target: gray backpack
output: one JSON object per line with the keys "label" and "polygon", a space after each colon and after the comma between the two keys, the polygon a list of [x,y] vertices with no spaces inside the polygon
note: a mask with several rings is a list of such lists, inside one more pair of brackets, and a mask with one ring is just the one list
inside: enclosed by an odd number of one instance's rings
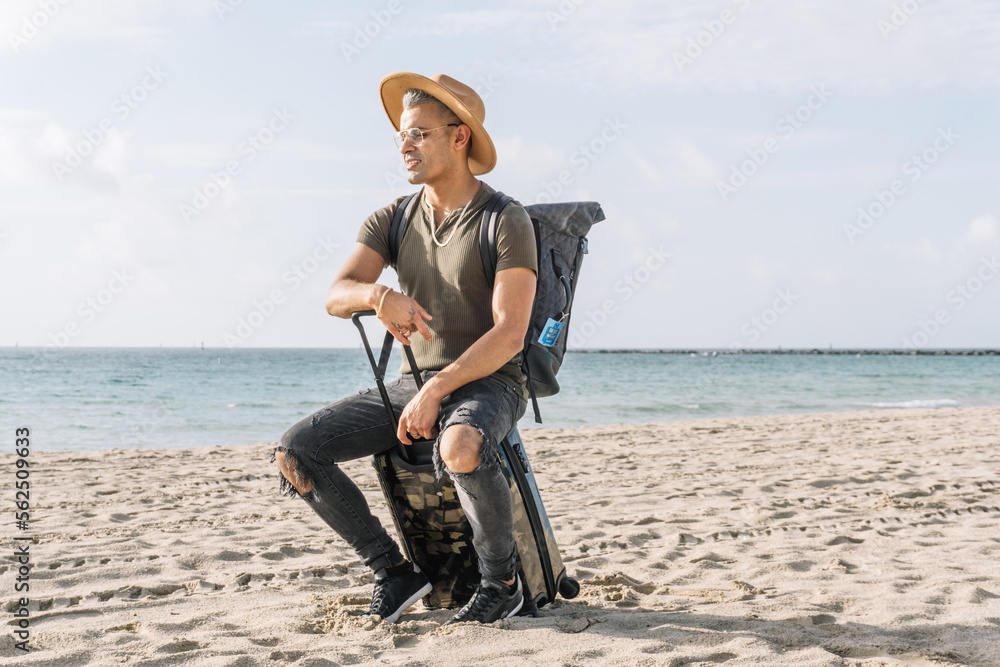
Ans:
{"label": "gray backpack", "polygon": [[[538,264],[536,290],[530,322],[525,338],[522,356],[522,371],[526,374],[536,422],[542,423],[536,398],[557,394],[560,388],[556,378],[566,350],[570,313],[583,256],[588,252],[586,235],[594,224],[605,219],[602,209],[595,201],[526,205],[535,233]],[[496,233],[500,212],[514,199],[497,191],[486,204],[479,232],[480,250],[488,284],[492,287],[495,280],[497,258]],[[394,213],[389,231],[389,250],[391,266],[395,267],[406,224],[419,191],[404,198]]]}

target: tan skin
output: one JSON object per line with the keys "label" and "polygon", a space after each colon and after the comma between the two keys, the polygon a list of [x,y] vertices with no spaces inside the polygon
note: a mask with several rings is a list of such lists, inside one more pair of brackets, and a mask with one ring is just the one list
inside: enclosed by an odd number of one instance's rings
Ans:
{"label": "tan skin", "polygon": [[[523,266],[497,271],[492,299],[494,326],[457,359],[428,380],[406,406],[400,415],[397,436],[403,444],[412,444],[410,437],[431,439],[436,437],[441,401],[457,388],[495,372],[520,351],[529,322],[536,284],[534,271]],[[457,127],[445,127],[426,134],[421,145],[415,148],[408,140],[400,147],[410,184],[423,184],[437,227],[451,211],[461,208],[474,197],[481,184],[469,170],[467,155],[472,130],[464,124]],[[384,268],[381,254],[358,242],[329,289],[326,299],[326,310],[332,315],[347,319],[357,310],[374,310],[388,287],[376,283]],[[393,290],[386,294],[378,318],[402,345],[410,345],[408,337],[415,331],[429,341],[434,335],[426,323],[434,318],[416,300]],[[440,441],[441,458],[449,469],[461,473],[471,472],[478,467],[482,436],[474,426],[455,425],[446,430]],[[421,104],[406,110],[401,115],[400,129],[420,128],[425,130],[453,122],[453,118],[435,104]],[[302,493],[311,491],[311,481],[301,488],[293,475],[294,463],[278,451],[275,458],[283,475]]]}

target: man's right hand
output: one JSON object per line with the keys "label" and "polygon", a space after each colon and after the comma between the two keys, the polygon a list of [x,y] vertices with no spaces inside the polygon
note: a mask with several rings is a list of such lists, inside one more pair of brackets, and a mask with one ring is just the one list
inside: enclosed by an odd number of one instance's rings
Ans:
{"label": "man's right hand", "polygon": [[424,321],[433,319],[429,313],[412,298],[393,290],[385,295],[379,315],[379,319],[400,343],[407,345],[411,344],[408,337],[416,330],[428,341],[433,336]]}

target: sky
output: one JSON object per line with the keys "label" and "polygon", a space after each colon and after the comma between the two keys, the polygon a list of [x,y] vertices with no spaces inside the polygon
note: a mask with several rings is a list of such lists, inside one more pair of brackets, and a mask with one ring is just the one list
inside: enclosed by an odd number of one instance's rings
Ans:
{"label": "sky", "polygon": [[[498,149],[498,166],[482,180],[524,202],[597,200],[607,219],[593,227],[575,298],[570,348],[997,348],[1000,329],[1000,4],[984,0],[692,1],[511,1],[471,10],[468,3],[401,0],[271,3],[254,0],[5,0],[0,7],[0,346],[358,347],[357,330],[323,310],[325,292],[351,250],[365,216],[411,190],[376,90],[381,77],[395,71],[448,74],[476,88],[487,106],[486,126]],[[397,287],[389,268],[378,282]]]}

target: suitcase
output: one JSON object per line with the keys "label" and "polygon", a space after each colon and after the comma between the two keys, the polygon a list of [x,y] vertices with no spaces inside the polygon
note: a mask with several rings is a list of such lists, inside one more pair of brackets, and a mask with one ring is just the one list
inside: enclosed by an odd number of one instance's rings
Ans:
{"label": "suitcase", "polygon": [[[432,608],[452,608],[461,606],[472,597],[480,579],[470,525],[462,509],[453,483],[446,477],[439,481],[435,477],[432,459],[433,440],[417,440],[411,445],[402,444],[384,453],[373,456],[372,461],[406,556],[428,576],[433,588],[424,599],[425,606]],[[567,575],[520,436],[516,427],[497,447],[501,467],[510,485],[514,515],[514,529],[517,552],[517,567],[524,589],[524,604],[520,613],[538,616],[539,608],[555,600],[557,593],[570,600],[579,593],[579,582]],[[398,423],[383,381],[394,339],[387,330],[378,362],[374,356],[360,318],[376,314],[373,310],[354,312],[352,320],[359,331],[375,376],[375,380],[394,429]],[[410,348],[402,345],[419,388],[423,383]]]}

